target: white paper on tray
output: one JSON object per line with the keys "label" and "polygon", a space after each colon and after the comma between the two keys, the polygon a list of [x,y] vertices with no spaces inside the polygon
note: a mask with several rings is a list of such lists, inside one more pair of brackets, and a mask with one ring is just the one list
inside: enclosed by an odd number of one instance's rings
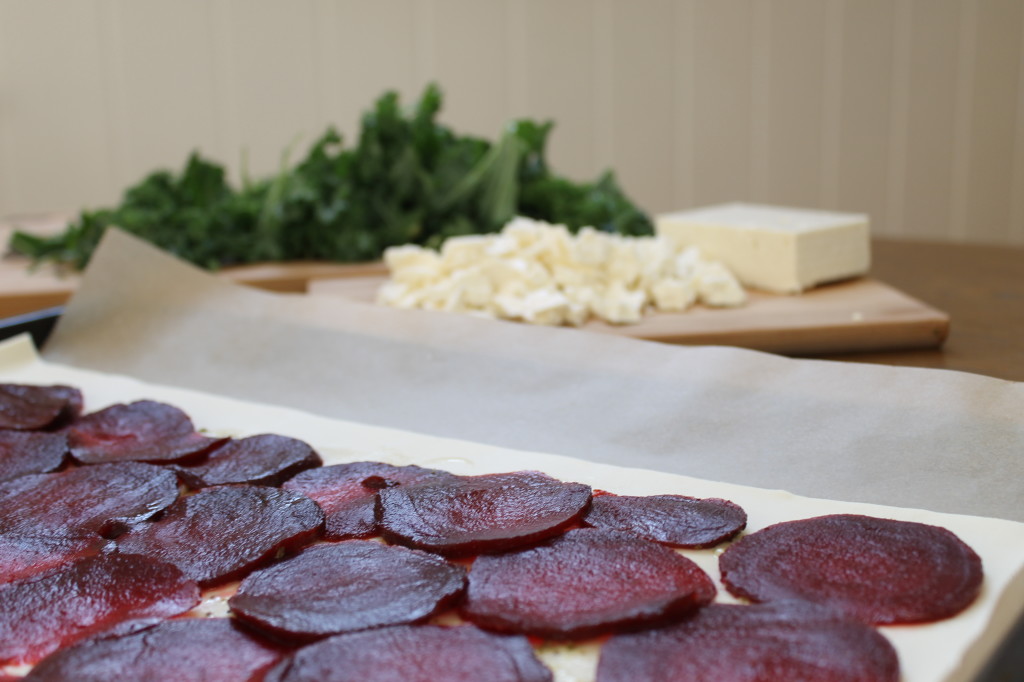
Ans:
{"label": "white paper on tray", "polygon": [[788,359],[738,348],[670,346],[567,329],[551,329],[430,312],[393,310],[337,300],[275,294],[239,287],[194,269],[123,233],[110,230],[43,354],[54,361],[225,395],[293,407],[326,416],[518,449],[555,453],[589,461],[646,468],[766,488],[782,488],[808,496],[1024,520],[1024,384],[955,372]]}
{"label": "white paper on tray", "polygon": [[[36,357],[29,341],[24,337],[0,345],[0,382],[61,383],[82,387],[89,412],[117,402],[146,398],[166,401],[187,411],[199,428],[239,436],[275,432],[306,440],[319,451],[327,463],[372,459],[398,464],[418,464],[468,474],[535,469],[566,480],[575,480],[619,494],[653,494],[672,493],[731,499],[745,508],[749,515],[748,532],[781,521],[832,513],[858,513],[932,524],[947,527],[975,549],[982,558],[986,578],[982,593],[974,604],[955,618],[929,625],[880,628],[898,650],[905,682],[967,682],[977,673],[1024,606],[1024,523],[802,497],[776,490],[766,490],[639,469],[619,467],[548,454],[516,450],[321,417],[283,407],[245,402],[189,390],[140,382],[136,379],[48,363]],[[693,550],[684,553],[698,562],[713,578],[718,578],[716,550]],[[729,600],[719,584],[719,600]],[[594,667],[593,656],[581,665]],[[560,680],[582,679],[565,674]]]}

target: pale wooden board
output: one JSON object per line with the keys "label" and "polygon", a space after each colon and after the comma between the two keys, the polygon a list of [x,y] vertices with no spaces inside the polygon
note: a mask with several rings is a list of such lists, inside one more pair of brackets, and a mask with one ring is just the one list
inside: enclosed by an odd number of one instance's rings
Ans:
{"label": "pale wooden board", "polygon": [[[788,296],[751,292],[747,306],[729,309],[712,309],[698,306],[684,313],[657,313],[648,315],[639,324],[617,326],[594,320],[583,327],[588,330],[663,342],[696,345],[729,345],[780,353],[799,354],[832,353],[874,350],[938,347],[949,333],[949,316],[882,282],[868,278],[859,279],[820,287],[798,296]],[[309,294],[342,297],[359,302],[372,302],[385,276],[311,280],[308,287]]]}
{"label": "pale wooden board", "polygon": [[[593,320],[584,329],[670,343],[730,345],[781,353],[809,354],[938,347],[948,335],[949,316],[879,281],[865,278],[821,287],[798,296],[781,296],[752,292],[748,305],[737,309],[710,309],[699,307],[685,313],[649,315],[638,325],[616,326]],[[233,281],[271,290],[341,296],[357,301],[372,302],[386,272],[382,263],[342,264],[309,262],[253,265],[226,269],[219,274]],[[0,319],[63,304],[78,285],[78,274],[59,272],[52,267],[30,268],[26,258],[7,256],[0,260]],[[15,225],[35,234],[53,234],[63,229],[68,214],[55,214],[0,220],[0,238],[5,245]]]}

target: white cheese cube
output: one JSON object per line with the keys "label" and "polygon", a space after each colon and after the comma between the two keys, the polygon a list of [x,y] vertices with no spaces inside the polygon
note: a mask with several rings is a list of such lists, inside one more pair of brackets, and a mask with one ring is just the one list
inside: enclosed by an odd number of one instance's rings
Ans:
{"label": "white cheese cube", "polygon": [[613,324],[634,324],[640,321],[646,301],[646,292],[639,290],[630,290],[618,282],[614,282],[605,292],[604,297],[596,300],[593,306],[596,313],[605,320]]}
{"label": "white cheese cube", "polygon": [[452,272],[478,264],[485,257],[487,249],[494,240],[494,236],[472,235],[467,235],[450,238],[444,242],[441,248],[441,257],[445,267],[448,271]]}
{"label": "white cheese cube", "polygon": [[664,312],[682,312],[694,304],[697,298],[697,291],[694,281],[690,279],[686,280],[674,278],[665,278],[654,284],[650,289],[650,296],[657,310]]}
{"label": "white cheese cube", "polygon": [[696,272],[695,280],[698,295],[702,303],[714,307],[732,307],[742,305],[746,300],[746,293],[734,276],[719,262],[711,262],[709,263],[701,263]]}
{"label": "white cheese cube", "polygon": [[870,266],[869,220],[866,215],[737,203],[720,205],[658,216],[656,220],[657,233],[672,240],[679,246],[697,246],[707,258],[720,261],[745,284],[751,287],[779,293],[796,293],[822,283],[864,274]]}

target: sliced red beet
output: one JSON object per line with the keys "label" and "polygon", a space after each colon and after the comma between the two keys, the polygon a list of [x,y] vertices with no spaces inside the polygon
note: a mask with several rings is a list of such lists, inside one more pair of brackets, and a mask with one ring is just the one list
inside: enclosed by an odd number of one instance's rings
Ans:
{"label": "sliced red beet", "polygon": [[44,429],[75,418],[80,412],[83,404],[81,392],[71,387],[61,385],[47,386],[12,384],[0,384],[0,429],[29,430]]}
{"label": "sliced red beet", "polygon": [[854,515],[833,515],[776,524],[744,537],[728,548],[719,559],[723,583],[732,594],[758,602],[786,599],[801,599],[826,605],[864,622],[878,624],[930,622],[955,615],[974,601],[980,590],[983,578],[981,561],[977,554],[950,531],[931,525]]}
{"label": "sliced red beet", "polygon": [[310,547],[295,557],[252,574],[243,581],[238,591],[229,601],[229,606],[239,619],[269,633],[290,639],[305,640],[369,628],[419,622],[440,611],[461,595],[465,585],[465,570],[429,553],[386,545],[373,541],[352,540]]}
{"label": "sliced red beet", "polygon": [[218,485],[244,483],[258,485],[276,486],[300,472],[323,464],[320,457],[308,444],[300,440],[275,434],[262,434],[228,442],[215,450],[203,461],[197,464],[176,466],[175,470],[186,484],[193,489]]}
{"label": "sliced red beet", "polygon": [[583,516],[591,503],[591,489],[586,485],[562,482],[538,472],[524,471],[512,473],[454,477],[450,480],[381,490],[378,497],[378,526],[389,541],[452,556],[501,551],[533,544],[561,533]]}
{"label": "sliced red beet", "polygon": [[765,682],[769,680],[800,680],[804,682],[898,682],[900,675],[896,652],[888,641],[870,626],[843,617],[825,608],[802,602],[780,602],[772,604],[747,606],[714,604],[702,609],[678,624],[655,630],[614,636],[602,646],[596,682],[661,682],[667,680],[727,680],[731,682]]}
{"label": "sliced red beet", "polygon": [[35,666],[25,678],[26,682],[108,682],[112,680],[137,680],[151,682],[188,680],[194,682],[249,682],[263,679],[263,674],[285,655],[285,650],[254,636],[225,618],[186,618],[162,623],[138,632],[109,638],[93,639],[54,653]]}
{"label": "sliced red beet", "polygon": [[176,567],[137,556],[121,554],[103,554],[81,560],[65,568],[28,579],[0,586],[0,664],[31,663],[56,650],[101,632],[126,632],[187,611],[199,603],[199,590],[194,582],[186,579]]}
{"label": "sliced red beet", "polygon": [[301,649],[280,664],[265,677],[266,682],[436,682],[550,682],[552,675],[538,660],[526,638],[491,634],[470,626],[449,627],[429,626],[399,626],[336,636]]}
{"label": "sliced red beet", "polygon": [[280,552],[301,547],[320,535],[324,518],[321,509],[311,500],[299,494],[270,487],[238,485],[208,488],[180,500],[169,508],[159,521],[139,525],[117,539],[121,551],[140,554],[175,565],[188,577],[204,586],[237,578],[254,568],[271,560]]}
{"label": "sliced red beet", "polygon": [[674,547],[691,548],[712,547],[737,535],[746,525],[746,514],[742,508],[730,501],[713,498],[701,499],[677,495],[662,495],[642,497],[607,495],[595,496],[591,507],[583,521],[585,525],[610,530],[617,530],[634,533],[644,538]]}
{"label": "sliced red beet", "polygon": [[178,408],[159,402],[144,400],[126,404],[117,404],[100,411],[86,415],[69,427],[68,434],[72,457],[86,465],[107,462],[136,461],[158,463],[183,462],[200,455],[227,440],[226,438],[210,438],[197,433],[189,417]]}
{"label": "sliced red beet", "polygon": [[61,536],[80,534],[87,531],[108,535],[114,534],[130,524],[146,519],[171,504],[178,496],[177,480],[173,473],[155,466],[138,463],[118,463],[76,468],[58,473],[28,475],[0,484],[0,530],[18,530],[29,533]]}
{"label": "sliced red beet", "polygon": [[67,436],[55,433],[7,430],[0,432],[0,481],[6,481],[23,475],[52,472],[62,465],[68,452]]}
{"label": "sliced red beet", "polygon": [[107,541],[95,536],[70,536],[62,537],[49,535],[27,534],[23,532],[0,532],[0,584],[7,583],[43,573],[98,553],[106,547]]}
{"label": "sliced red beet", "polygon": [[489,629],[561,639],[588,637],[606,633],[672,622],[713,600],[716,592],[713,582],[695,563],[666,547],[626,533],[583,528],[571,531],[538,547],[498,555],[478,557],[471,567],[466,601],[462,608],[463,615],[472,622]]}
{"label": "sliced red beet", "polygon": [[300,473],[283,484],[283,488],[295,491],[314,499],[324,510],[327,516],[325,538],[333,540],[364,538],[377,534],[374,508],[378,490],[395,486],[454,479],[454,475],[444,471],[413,466],[395,466],[379,462],[353,462],[312,469]]}

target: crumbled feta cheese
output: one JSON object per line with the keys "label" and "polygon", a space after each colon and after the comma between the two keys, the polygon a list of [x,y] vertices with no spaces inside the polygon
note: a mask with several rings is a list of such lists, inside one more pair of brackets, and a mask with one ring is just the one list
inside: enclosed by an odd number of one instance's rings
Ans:
{"label": "crumbled feta cheese", "polygon": [[518,217],[496,235],[477,235],[449,238],[439,252],[412,245],[389,248],[384,257],[393,277],[378,293],[378,302],[401,308],[422,308],[525,321],[533,324],[582,326],[594,315],[616,325],[638,323],[648,308],[668,313],[686,310],[698,300],[710,306],[738,306],[746,300],[742,287],[721,264],[706,262],[697,248],[677,249],[671,241],[658,237],[625,237],[601,232],[586,226],[574,237],[566,227]]}

